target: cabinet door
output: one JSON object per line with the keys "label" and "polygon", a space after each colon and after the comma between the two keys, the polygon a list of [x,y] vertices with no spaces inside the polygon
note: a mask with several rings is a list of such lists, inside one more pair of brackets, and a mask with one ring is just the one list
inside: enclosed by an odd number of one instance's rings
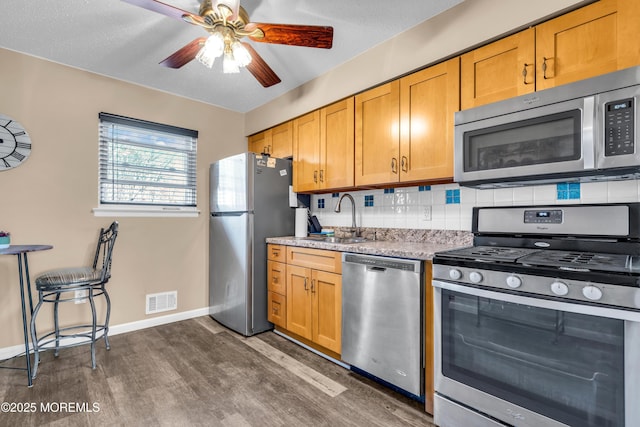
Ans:
{"label": "cabinet door", "polygon": [[286,264],[279,262],[268,260],[267,263],[267,280],[268,290],[274,292],[278,293],[282,295],[286,295]]}
{"label": "cabinet door", "polygon": [[320,162],[319,144],[320,136],[320,130],[319,109],[294,120],[293,125],[294,152],[293,161],[293,173],[294,191],[299,192],[310,191],[317,190],[319,183],[319,170],[318,166]]}
{"label": "cabinet door", "polygon": [[355,96],[355,186],[398,182],[399,176],[399,81],[395,80]]}
{"label": "cabinet door", "polygon": [[320,156],[321,160],[319,174],[319,185],[321,189],[334,189],[352,187],[354,183],[354,98],[352,97],[320,109]]}
{"label": "cabinet door", "polygon": [[450,60],[402,78],[400,82],[401,90],[400,98],[402,127],[401,129],[400,164],[400,179],[405,182],[416,181],[434,181],[451,180],[453,176],[453,142],[454,114],[459,108],[459,57]]}
{"label": "cabinet door", "polygon": [[[617,3],[622,4],[630,0],[601,0],[594,3],[536,26],[536,50],[537,76],[536,89],[540,90],[618,70],[629,59],[623,59],[624,55],[629,52],[629,44],[638,45],[638,38],[631,40],[622,37],[621,32],[627,28],[623,25],[628,18],[617,12]],[[634,25],[639,27],[637,20]],[[637,0],[629,1],[635,4]]]}
{"label": "cabinet door", "polygon": [[287,284],[286,313],[287,318],[286,327],[287,330],[300,336],[312,340],[312,334],[311,295],[310,291],[311,283],[311,270],[306,268],[291,265],[287,265],[286,269],[287,273],[286,286]]}
{"label": "cabinet door", "polygon": [[253,152],[258,154],[265,153],[270,153],[271,147],[271,130],[265,130],[265,131],[252,135],[248,137],[248,151]]}
{"label": "cabinet door", "polygon": [[535,90],[535,30],[531,28],[521,32],[473,50],[461,56],[461,108],[466,109],[532,92]]}
{"label": "cabinet door", "polygon": [[271,140],[272,151],[270,153],[272,157],[279,158],[293,157],[293,122],[289,121],[271,129],[272,133]]}
{"label": "cabinet door", "polygon": [[286,328],[286,296],[273,292],[268,292],[268,320],[275,325]]}
{"label": "cabinet door", "polygon": [[341,350],[341,329],[342,321],[341,314],[342,304],[341,275],[337,274],[314,270],[312,273],[312,283],[311,287],[312,299],[312,314],[313,336],[312,340],[316,343],[328,349],[340,354]]}

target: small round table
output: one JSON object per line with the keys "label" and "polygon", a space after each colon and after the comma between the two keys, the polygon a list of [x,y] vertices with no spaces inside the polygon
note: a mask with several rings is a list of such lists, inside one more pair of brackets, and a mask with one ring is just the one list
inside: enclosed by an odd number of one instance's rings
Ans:
{"label": "small round table", "polygon": [[[21,302],[26,362],[26,368],[10,368],[13,369],[26,369],[28,377],[28,386],[32,387],[32,371],[29,347],[29,337],[27,323],[27,316],[25,298],[25,282],[27,287],[29,302],[29,310],[30,316],[33,312],[32,294],[28,266],[27,253],[52,249],[52,245],[12,245],[7,248],[0,249],[0,255],[16,255],[18,260],[18,267]],[[0,367],[1,368],[9,368],[7,367]]]}

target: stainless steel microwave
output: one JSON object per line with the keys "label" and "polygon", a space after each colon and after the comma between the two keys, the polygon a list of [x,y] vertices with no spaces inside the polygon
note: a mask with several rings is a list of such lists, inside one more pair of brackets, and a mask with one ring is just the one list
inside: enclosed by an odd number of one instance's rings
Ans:
{"label": "stainless steel microwave", "polygon": [[458,112],[455,116],[454,143],[454,180],[461,185],[479,188],[493,188],[562,182],[606,180],[640,178],[640,151],[637,138],[640,121],[638,106],[640,98],[640,66],[627,69],[565,85]]}

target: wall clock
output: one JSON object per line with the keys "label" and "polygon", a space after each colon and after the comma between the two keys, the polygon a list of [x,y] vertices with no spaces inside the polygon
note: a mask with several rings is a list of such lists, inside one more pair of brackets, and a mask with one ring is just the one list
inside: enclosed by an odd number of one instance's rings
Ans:
{"label": "wall clock", "polygon": [[0,171],[11,169],[20,165],[27,159],[31,151],[31,141],[29,136],[23,126],[19,123],[6,115],[0,114]]}

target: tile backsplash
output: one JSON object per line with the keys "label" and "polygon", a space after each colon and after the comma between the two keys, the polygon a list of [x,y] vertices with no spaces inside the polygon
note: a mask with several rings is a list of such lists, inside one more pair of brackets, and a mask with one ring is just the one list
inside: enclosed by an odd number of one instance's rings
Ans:
{"label": "tile backsplash", "polygon": [[[640,201],[640,180],[617,181],[586,183],[563,183],[547,185],[481,190],[472,189],[453,184],[408,187],[374,190],[349,191],[356,203],[356,219],[358,227],[402,228],[436,230],[456,230],[471,231],[472,207],[479,206],[538,205],[634,202]],[[334,209],[342,193],[315,194],[311,198],[311,214],[316,215],[323,227],[347,227],[351,225],[351,210],[350,201],[343,200],[340,213],[335,213]]]}

